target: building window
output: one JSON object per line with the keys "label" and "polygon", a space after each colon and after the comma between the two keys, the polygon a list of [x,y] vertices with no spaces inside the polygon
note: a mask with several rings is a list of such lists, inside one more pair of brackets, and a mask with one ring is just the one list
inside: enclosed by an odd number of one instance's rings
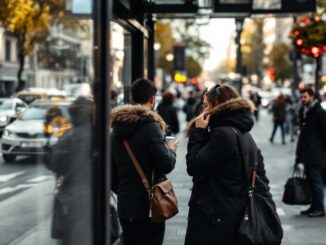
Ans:
{"label": "building window", "polygon": [[5,60],[7,61],[11,61],[11,42],[10,40],[6,40],[5,43]]}

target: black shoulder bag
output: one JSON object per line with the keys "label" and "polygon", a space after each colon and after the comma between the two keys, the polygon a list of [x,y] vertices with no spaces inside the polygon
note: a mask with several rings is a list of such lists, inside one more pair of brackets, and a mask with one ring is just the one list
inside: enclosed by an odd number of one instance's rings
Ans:
{"label": "black shoulder bag", "polygon": [[[257,161],[257,148],[253,139],[251,139],[252,145],[254,148],[254,163],[250,174],[251,180],[247,174],[245,174],[249,186],[248,191],[248,203],[246,207],[244,215],[239,227],[238,234],[239,236],[238,245],[280,245],[283,237],[283,231],[279,217],[277,213],[275,204],[270,195],[265,195],[255,192],[256,177]],[[246,171],[248,167],[244,153],[242,140],[237,130],[232,128],[236,135],[242,161],[244,166],[244,170]]]}

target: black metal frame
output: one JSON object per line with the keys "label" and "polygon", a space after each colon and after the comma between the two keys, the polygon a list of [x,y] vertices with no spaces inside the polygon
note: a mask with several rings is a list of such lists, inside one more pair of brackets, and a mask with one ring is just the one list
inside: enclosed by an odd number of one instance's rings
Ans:
{"label": "black metal frame", "polygon": [[92,144],[93,148],[92,152],[93,162],[92,174],[93,190],[93,244],[110,244],[110,234],[109,230],[110,224],[110,210],[108,207],[110,188],[110,151],[109,131],[108,127],[109,115],[109,89],[112,79],[110,76],[111,65],[110,54],[110,24],[112,9],[112,1],[108,0],[104,1],[100,0],[93,0],[94,18],[94,73],[95,78],[93,87],[95,108],[94,107],[93,135]]}

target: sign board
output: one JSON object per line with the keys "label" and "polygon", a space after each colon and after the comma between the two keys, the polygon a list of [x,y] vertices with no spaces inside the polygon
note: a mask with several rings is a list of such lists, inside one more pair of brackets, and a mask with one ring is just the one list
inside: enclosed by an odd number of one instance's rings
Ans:
{"label": "sign board", "polygon": [[213,9],[215,13],[231,13],[237,12],[242,13],[246,12],[255,14],[272,13],[270,14],[277,13],[293,13],[312,12],[316,12],[316,0],[214,0],[214,5]]}

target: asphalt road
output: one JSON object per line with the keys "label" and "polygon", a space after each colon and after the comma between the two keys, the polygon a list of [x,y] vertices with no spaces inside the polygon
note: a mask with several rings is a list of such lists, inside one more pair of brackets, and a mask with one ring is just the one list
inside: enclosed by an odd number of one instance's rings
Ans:
{"label": "asphalt road", "polygon": [[[54,183],[54,178],[52,172],[46,169],[44,165],[36,159],[32,158],[21,158],[14,162],[5,164],[0,156],[0,242],[1,245],[11,244],[15,244],[17,240],[46,220],[49,220],[52,210],[52,202]],[[35,243],[44,245],[49,243]]]}

